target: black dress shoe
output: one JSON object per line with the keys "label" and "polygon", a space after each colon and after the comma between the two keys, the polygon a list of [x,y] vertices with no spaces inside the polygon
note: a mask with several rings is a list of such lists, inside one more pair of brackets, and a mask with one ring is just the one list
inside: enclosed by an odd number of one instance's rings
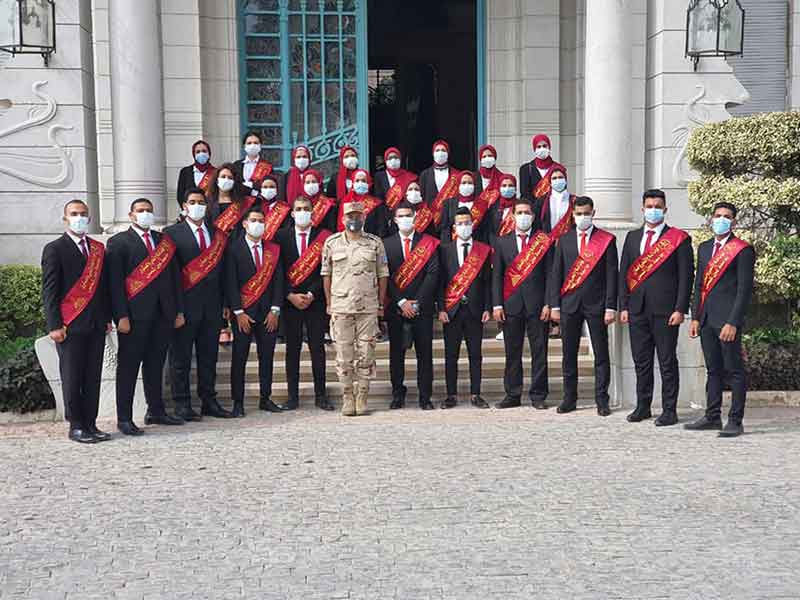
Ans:
{"label": "black dress shoe", "polygon": [[729,420],[726,424],[724,428],[718,433],[719,437],[726,438],[738,437],[744,433],[743,427],[741,423],[738,424]]}
{"label": "black dress shoe", "polygon": [[678,418],[676,413],[672,412],[663,412],[655,421],[655,426],[659,427],[672,426],[678,424]]}
{"label": "black dress shoe", "polygon": [[201,409],[201,414],[204,416],[208,416],[216,418],[234,418],[231,412],[226,410],[219,405],[215,400],[213,403],[205,404]]}
{"label": "black dress shoe", "polygon": [[[297,410],[299,407],[299,400],[295,399],[290,399],[284,404],[279,405],[275,405],[282,411],[288,411]],[[260,410],[268,411],[271,410],[267,408],[267,402],[271,402],[269,398],[260,400],[259,405]]]}
{"label": "black dress shoe", "polygon": [[531,399],[531,404],[535,409],[540,410],[545,410],[549,408],[546,403],[544,399],[533,399],[532,401]]}
{"label": "black dress shoe", "polygon": [[234,418],[242,418],[245,416],[245,412],[244,408],[243,403],[235,403],[233,409],[231,413]]}
{"label": "black dress shoe", "polygon": [[684,429],[691,430],[722,430],[722,425],[721,418],[711,419],[705,415],[695,421],[684,425]]}
{"label": "black dress shoe", "polygon": [[334,406],[327,397],[323,397],[315,399],[315,406],[320,409],[327,411],[331,411],[336,410]]}
{"label": "black dress shoe", "polygon": [[390,404],[390,410],[396,410],[404,408],[405,404],[405,398],[400,396],[393,396],[392,400]]}
{"label": "black dress shoe", "polygon": [[287,410],[294,410],[298,407],[296,404],[283,406],[280,406],[272,402],[270,398],[262,398],[259,402],[259,409],[263,411],[272,412],[278,413]]}
{"label": "black dress shoe", "polygon": [[442,409],[448,409],[452,408],[456,406],[458,402],[456,396],[449,396],[441,402],[440,407]]}
{"label": "black dress shoe", "polygon": [[182,418],[169,415],[165,413],[160,415],[149,413],[146,413],[144,421],[146,425],[154,425],[177,426],[182,425],[186,422]]}
{"label": "black dress shoe", "polygon": [[495,404],[495,408],[500,409],[504,409],[517,407],[521,406],[521,402],[520,398],[513,398],[509,396],[505,396],[503,400]]}
{"label": "black dress shoe", "polygon": [[125,435],[134,436],[140,436],[144,434],[144,431],[137,427],[133,421],[127,421],[125,422],[118,422],[117,427],[120,432]]}
{"label": "black dress shoe", "polygon": [[576,403],[562,402],[557,408],[557,414],[564,414],[572,412],[576,410]]}
{"label": "black dress shoe", "polygon": [[637,408],[626,417],[627,421],[634,423],[643,421],[652,418],[652,413],[650,408],[643,409]]}
{"label": "black dress shoe", "polygon": [[479,395],[473,395],[471,399],[471,405],[481,409],[486,409],[490,408],[489,404]]}
{"label": "black dress shoe", "polygon": [[612,413],[608,405],[602,405],[597,407],[597,414],[602,417],[606,417],[611,415]]}
{"label": "black dress shoe", "polygon": [[202,416],[190,407],[184,407],[176,410],[175,416],[181,419],[185,422],[196,421],[202,421]]}
{"label": "black dress shoe", "polygon": [[419,405],[420,409],[423,410],[432,410],[435,408],[434,405],[430,399],[425,399],[427,400],[420,400]]}
{"label": "black dress shoe", "polygon": [[92,424],[85,429],[91,434],[91,435],[95,437],[98,442],[108,441],[112,439],[111,433],[104,432],[98,429],[96,425]]}
{"label": "black dress shoe", "polygon": [[86,429],[70,429],[68,436],[70,440],[80,443],[89,444],[97,443],[99,440]]}

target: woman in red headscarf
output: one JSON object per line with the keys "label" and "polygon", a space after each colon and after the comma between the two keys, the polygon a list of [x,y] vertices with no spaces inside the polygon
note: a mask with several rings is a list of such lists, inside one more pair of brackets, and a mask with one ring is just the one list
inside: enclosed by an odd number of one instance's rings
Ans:
{"label": "woman in red headscarf", "polygon": [[310,150],[307,146],[301,145],[294,148],[291,153],[291,166],[288,171],[284,174],[280,183],[279,192],[279,197],[291,206],[295,198],[303,194],[303,175],[310,167],[312,156]]}
{"label": "woman in red headscarf", "polygon": [[194,160],[193,164],[184,167],[180,170],[177,185],[177,200],[180,212],[182,211],[186,193],[191,188],[198,187],[207,193],[210,185],[214,178],[215,173],[215,169],[210,161],[211,153],[210,146],[205,140],[198,140],[192,146],[192,155]]}
{"label": "woman in red headscarf", "polygon": [[350,146],[343,146],[339,153],[339,168],[336,177],[331,178],[326,189],[326,195],[331,198],[335,199],[340,204],[349,191],[352,183],[352,176],[354,172],[358,167],[359,160],[357,150]]}
{"label": "woman in red headscarf", "polygon": [[360,202],[364,204],[364,224],[363,231],[384,238],[387,232],[388,220],[384,202],[369,193],[372,183],[372,179],[368,171],[364,169],[356,169],[351,176],[351,189],[339,204],[337,220],[337,231],[344,231],[344,205],[351,202]]}
{"label": "woman in red headscarf", "polygon": [[376,173],[374,180],[374,194],[385,202],[388,211],[392,212],[397,204],[401,202],[404,198],[405,189],[409,182],[417,178],[415,174],[401,168],[402,156],[400,150],[395,147],[390,147],[384,153],[385,170],[381,170]]}
{"label": "woman in red headscarf", "polygon": [[303,188],[302,195],[310,200],[312,204],[312,226],[316,228],[323,228],[332,232],[336,231],[337,226],[336,221],[337,216],[336,201],[321,193],[323,178],[322,173],[315,169],[309,168],[303,174]]}
{"label": "woman in red headscarf", "polygon": [[420,173],[419,180],[422,191],[422,196],[434,212],[436,228],[440,226],[441,214],[446,200],[458,196],[460,171],[449,164],[450,145],[444,140],[439,139],[432,145],[433,159],[433,164]]}
{"label": "woman in red headscarf", "polygon": [[472,215],[473,230],[472,235],[473,239],[483,242],[488,242],[492,224],[491,209],[485,201],[479,197],[475,190],[475,183],[476,175],[469,171],[462,171],[458,179],[459,183],[458,191],[454,197],[446,200],[441,212],[441,222],[440,237],[443,243],[451,242],[454,234],[453,227],[457,210],[462,207],[467,207]]}
{"label": "woman in red headscarf", "polygon": [[[515,228],[515,223],[513,214],[514,203],[517,198],[517,180],[513,175],[507,174],[502,174],[499,183],[499,190],[500,196],[495,205],[495,210],[492,214],[492,224],[490,240],[493,246],[496,239],[513,232]],[[534,229],[538,225],[534,222]]]}
{"label": "woman in red headscarf", "polygon": [[537,196],[545,193],[549,193],[549,189],[545,190],[537,187],[544,178],[550,168],[554,165],[562,166],[557,164],[551,156],[552,148],[550,138],[544,134],[539,134],[533,137],[532,145],[534,152],[534,159],[531,161],[522,165],[519,170],[520,196],[534,202]]}
{"label": "woman in red headscarf", "polygon": [[542,231],[551,234],[555,242],[573,225],[572,212],[576,196],[570,193],[567,188],[567,170],[555,162],[548,171],[538,187],[545,191],[536,198],[534,205],[534,213],[538,217]]}

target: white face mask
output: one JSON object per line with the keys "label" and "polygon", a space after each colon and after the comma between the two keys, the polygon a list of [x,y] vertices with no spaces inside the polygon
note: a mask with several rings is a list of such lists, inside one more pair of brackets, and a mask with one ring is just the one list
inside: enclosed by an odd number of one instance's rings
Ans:
{"label": "white face mask", "polygon": [[397,158],[391,157],[393,158],[389,158],[386,162],[386,165],[388,169],[396,170],[400,168],[401,166],[401,162],[399,158]]}
{"label": "white face mask", "polygon": [[306,210],[301,210],[293,213],[294,221],[299,227],[304,228],[308,226],[311,222],[311,212]]}
{"label": "white face mask", "polygon": [[523,213],[521,214],[515,215],[516,224],[517,228],[521,231],[527,231],[531,228],[533,221],[533,215]]}
{"label": "white face mask", "polygon": [[86,234],[89,228],[89,217],[83,216],[67,216],[69,230],[75,234],[80,236]]}
{"label": "white face mask", "polygon": [[550,157],[550,149],[546,147],[540,147],[535,150],[535,157],[541,160],[545,160]]}
{"label": "white face mask", "polygon": [[400,231],[405,234],[412,232],[414,227],[413,223],[414,219],[410,216],[409,216],[396,217],[396,222]]}
{"label": "white face mask", "polygon": [[191,204],[186,207],[188,217],[195,221],[200,221],[205,217],[206,211],[206,205],[202,204]]}
{"label": "white face mask", "polygon": [[265,223],[257,221],[249,221],[246,225],[246,229],[249,236],[254,239],[259,239],[263,236],[265,229]]}
{"label": "white face mask", "polygon": [[153,225],[154,221],[154,216],[153,212],[147,211],[135,213],[136,224],[142,229],[147,230]]}
{"label": "white face mask", "polygon": [[455,230],[457,235],[461,240],[465,240],[469,239],[472,235],[473,227],[471,223],[467,224],[455,224]]}
{"label": "white face mask", "polygon": [[472,196],[474,192],[474,184],[462,183],[459,187],[459,191],[460,195],[465,197]]}
{"label": "white face mask", "polygon": [[438,150],[433,153],[433,158],[435,163],[440,166],[446,164],[448,160],[449,156],[447,151],[442,150]]}
{"label": "white face mask", "polygon": [[277,188],[269,188],[265,187],[261,189],[261,196],[270,201],[276,198],[277,194]]}
{"label": "white face mask", "polygon": [[224,192],[228,192],[233,189],[234,184],[234,180],[226,177],[221,177],[217,179],[218,183],[218,187],[220,191]]}
{"label": "white face mask", "polygon": [[349,156],[344,158],[342,162],[346,169],[351,170],[355,170],[358,166],[358,158],[355,156]]}
{"label": "white face mask", "polygon": [[355,193],[361,195],[366,194],[369,190],[369,183],[362,181],[355,181],[353,190],[354,188]]}
{"label": "white face mask", "polygon": [[297,157],[295,160],[295,165],[298,169],[303,170],[305,170],[309,165],[309,159],[305,157]]}
{"label": "white face mask", "polygon": [[496,159],[492,156],[488,156],[483,158],[482,158],[480,162],[481,166],[482,167],[486,169],[490,169],[494,167],[496,163]]}
{"label": "white face mask", "polygon": [[406,194],[406,198],[409,202],[413,204],[417,204],[422,201],[421,192],[418,190],[413,190],[409,189]]}
{"label": "white face mask", "polygon": [[316,182],[304,183],[304,191],[307,196],[312,197],[318,194],[320,189],[319,185],[320,184]]}
{"label": "white face mask", "polygon": [[250,143],[245,145],[245,151],[248,157],[252,159],[259,155],[261,151],[261,145],[257,143]]}
{"label": "white face mask", "polygon": [[585,231],[589,229],[592,225],[593,218],[592,215],[580,215],[575,217],[576,228],[581,231]]}

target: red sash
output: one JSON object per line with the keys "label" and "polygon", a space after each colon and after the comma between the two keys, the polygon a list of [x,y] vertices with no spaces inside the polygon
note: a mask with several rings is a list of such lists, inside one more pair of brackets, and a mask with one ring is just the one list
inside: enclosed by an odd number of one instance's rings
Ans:
{"label": "red sash", "polygon": [[573,292],[583,284],[603,256],[605,251],[614,239],[614,235],[603,230],[595,228],[583,251],[576,259],[566,277],[560,292],[561,297],[568,295]]}
{"label": "red sash", "polygon": [[445,300],[445,310],[450,311],[460,302],[462,297],[466,294],[472,284],[482,269],[485,262],[491,254],[492,250],[490,246],[481,242],[473,241],[473,247],[451,282],[447,286],[444,296]]}
{"label": "red sash", "polygon": [[[489,206],[482,200],[482,196],[473,201],[470,211],[473,225],[473,230],[476,230],[489,210]],[[452,239],[456,239],[457,235],[453,229],[452,235]]]}
{"label": "red sash", "polygon": [[280,255],[280,247],[274,243],[266,241],[262,243],[263,249],[263,253],[261,269],[256,272],[243,286],[240,291],[242,308],[246,310],[254,304],[262,297],[269,285],[276,268]]}
{"label": "red sash", "polygon": [[319,195],[313,205],[311,219],[311,223],[313,227],[319,227],[327,215],[330,210],[334,205],[335,201],[323,195]]}
{"label": "red sash", "polygon": [[441,212],[444,202],[448,199],[456,196],[458,192],[459,186],[460,174],[451,168],[449,177],[438,193],[436,197],[433,201],[430,206],[434,214],[432,219],[437,227],[441,222]]}
{"label": "red sash", "polygon": [[513,206],[512,207],[508,207],[508,211],[503,218],[497,235],[501,237],[514,231],[516,226],[514,215]]}
{"label": "red sash", "polygon": [[176,248],[175,244],[168,236],[164,235],[152,254],[145,258],[127,277],[125,281],[127,299],[131,300],[155,280],[159,277],[169,264],[175,254]]}
{"label": "red sash", "polygon": [[200,181],[197,185],[203,192],[207,192],[211,181],[216,173],[216,169],[213,167],[208,167],[204,173]]}
{"label": "red sash", "polygon": [[396,272],[393,278],[395,285],[402,291],[406,289],[424,267],[433,255],[440,243],[440,241],[432,236],[427,235],[423,235],[416,246],[410,252]]}
{"label": "red sash", "polygon": [[182,270],[182,286],[184,291],[187,291],[204,279],[209,273],[215,269],[222,259],[228,240],[228,236],[223,232],[217,229],[211,244],[199,255],[187,263]]}
{"label": "red sash", "polygon": [[720,249],[712,259],[707,264],[704,271],[699,306],[699,315],[692,318],[698,319],[702,312],[705,301],[712,290],[730,266],[741,251],[751,245],[737,237],[731,237]]}
{"label": "red sash", "polygon": [[423,233],[430,226],[434,219],[434,213],[427,204],[421,203],[415,214],[415,230],[419,233]]}
{"label": "red sash", "polygon": [[494,188],[488,188],[483,190],[479,196],[479,200],[485,202],[487,206],[487,208],[491,208],[500,197],[500,193],[498,189]]}
{"label": "red sash", "polygon": [[272,166],[267,160],[261,159],[257,162],[251,177],[250,181],[254,183],[261,183],[264,178],[272,172]]}
{"label": "red sash", "polygon": [[553,243],[552,238],[541,231],[537,231],[530,240],[526,248],[518,254],[506,270],[503,283],[503,298],[506,302],[519,288],[526,279],[535,269],[546,255]]}
{"label": "red sash", "polygon": [[255,197],[251,196],[247,196],[238,205],[227,208],[215,221],[214,224],[215,229],[228,233],[238,224],[244,214],[255,203]]}
{"label": "red sash", "polygon": [[661,235],[656,243],[651,245],[647,253],[641,255],[632,263],[627,272],[626,279],[629,293],[632,293],[658,269],[673,253],[679,247],[681,243],[689,237],[687,233],[677,228],[669,228]]}
{"label": "red sash", "polygon": [[[553,239],[554,243],[570,229],[572,222],[572,210],[573,210],[576,197],[575,195],[570,195],[569,200],[569,208],[551,231],[550,234]],[[543,221],[549,210],[549,194],[547,197],[543,197],[542,200],[541,220]]]}
{"label": "red sash", "polygon": [[271,241],[274,237],[284,220],[291,210],[288,204],[278,201],[272,210],[265,214],[265,230],[262,239],[265,241]]}
{"label": "red sash", "polygon": [[393,211],[396,206],[403,200],[404,196],[403,190],[409,181],[417,179],[413,173],[407,172],[402,172],[395,179],[395,183],[388,191],[385,197],[384,201],[388,208]]}
{"label": "red sash", "polygon": [[[365,221],[370,212],[382,203],[380,199],[373,196],[366,195],[360,200],[364,205],[364,211],[363,216]],[[343,208],[347,202],[340,203],[338,227],[338,232],[345,230]]]}
{"label": "red sash", "polygon": [[305,251],[292,265],[288,271],[287,278],[292,287],[298,287],[311,275],[321,262],[323,247],[325,242],[332,234],[329,230],[322,229],[310,245],[308,245]]}
{"label": "red sash", "polygon": [[89,245],[89,255],[81,275],[62,300],[60,308],[63,322],[65,326],[69,326],[83,311],[93,299],[102,275],[105,249],[103,244],[86,237]]}

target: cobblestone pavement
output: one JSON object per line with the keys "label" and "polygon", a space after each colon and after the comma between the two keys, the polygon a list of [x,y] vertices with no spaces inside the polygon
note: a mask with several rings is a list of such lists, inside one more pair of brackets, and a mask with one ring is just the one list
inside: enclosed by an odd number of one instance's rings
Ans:
{"label": "cobblestone pavement", "polygon": [[746,420],[747,436],[725,441],[711,433],[626,424],[623,411],[603,420],[590,409],[566,416],[526,408],[503,411],[454,410],[423,413],[415,409],[351,419],[310,410],[284,415],[250,414],[246,420],[206,422],[180,428],[148,428],[147,436],[84,447],[68,441],[62,423],[0,429],[0,598],[231,598],[454,599],[726,599],[800,598],[800,410],[753,409]]}

